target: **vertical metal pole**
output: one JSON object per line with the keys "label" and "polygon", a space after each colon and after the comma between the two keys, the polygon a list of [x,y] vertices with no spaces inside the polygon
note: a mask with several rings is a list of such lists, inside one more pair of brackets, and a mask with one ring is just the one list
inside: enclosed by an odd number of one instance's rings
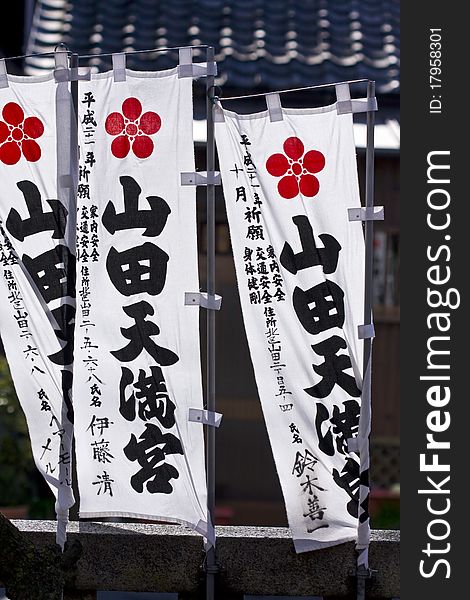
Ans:
{"label": "vertical metal pole", "polygon": [[[74,199],[76,196],[76,187],[78,183],[78,164],[79,158],[78,135],[78,122],[79,118],[78,109],[78,79],[72,79],[71,84],[71,91],[73,111],[71,117],[71,130],[70,134],[71,152],[71,167],[72,167],[70,175],[72,176],[74,187],[72,191]],[[78,73],[79,61],[79,57],[77,53],[73,53],[70,58],[71,73]]]}
{"label": "vertical metal pole", "polygon": [[[207,291],[209,297],[215,295],[215,186],[209,182],[206,189],[207,197],[206,213],[207,231]],[[215,310],[207,310],[207,365],[206,406],[208,411],[215,412]],[[214,172],[215,166],[214,119],[213,115],[214,107],[212,100],[214,85],[214,76],[208,75],[206,79],[206,93],[207,135],[206,155],[207,159],[206,167],[208,174]],[[207,478],[208,512],[212,527],[214,524],[215,502],[215,427],[207,426]],[[215,546],[206,547],[206,600],[214,600],[214,588],[216,567],[215,552]],[[208,66],[214,61],[214,47],[207,47],[206,57]]]}
{"label": "vertical metal pole", "polygon": [[[76,119],[78,119],[78,80],[71,80],[71,89],[72,101]],[[77,53],[73,53],[70,57],[70,69],[78,69],[79,63],[79,57]]]}
{"label": "vertical metal pole", "polygon": [[24,22],[23,45],[23,51],[25,55],[29,53],[28,47],[32,26],[34,16],[35,4],[34,0],[26,0],[24,4]]}
{"label": "vertical metal pole", "polygon": [[[368,548],[370,537],[370,521],[368,516],[369,476],[370,457],[369,452],[369,440],[371,424],[371,374],[372,352],[372,338],[365,338],[363,349],[363,382],[359,428],[360,450],[360,481],[359,504],[359,515],[364,514],[360,511],[366,511],[367,519],[358,525],[357,590],[357,600],[365,600],[365,583],[370,574],[368,560]],[[373,229],[374,221],[370,219],[365,219],[365,277],[364,300],[364,325],[372,324],[373,278]],[[366,181],[365,200],[365,206],[371,209],[374,205],[374,161],[375,157],[374,138],[375,112],[368,110],[367,115]],[[375,81],[369,81],[367,88],[367,97],[372,99],[375,95]]]}
{"label": "vertical metal pole", "polygon": [[[70,85],[72,104],[70,123],[70,173],[73,183],[73,187],[70,191],[70,206],[75,201],[75,209],[73,212],[73,218],[76,218],[76,188],[78,181],[78,112],[78,80],[72,80]],[[75,449],[75,441],[73,438],[72,443],[72,488],[75,500],[75,504],[70,511],[70,516],[71,520],[79,520],[78,516],[79,496],[77,469],[76,467],[77,461]],[[70,68],[78,70],[79,64],[79,57],[77,53],[73,53],[70,57]],[[74,237],[76,234],[75,229],[76,223],[73,228]],[[76,245],[76,238],[74,238],[73,244]]]}

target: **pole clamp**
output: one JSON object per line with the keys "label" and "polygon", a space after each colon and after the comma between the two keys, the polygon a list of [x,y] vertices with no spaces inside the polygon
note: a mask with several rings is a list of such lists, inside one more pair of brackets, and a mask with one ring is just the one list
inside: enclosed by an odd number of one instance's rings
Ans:
{"label": "pole clamp", "polygon": [[212,171],[208,172],[185,172],[181,173],[181,185],[186,186],[193,185],[197,186],[198,185],[202,186],[213,185],[221,185],[221,177],[220,172],[216,171]]}
{"label": "pole clamp", "polygon": [[343,114],[365,112],[377,111],[378,107],[376,97],[370,97],[359,99],[351,99],[349,83],[340,83],[335,86],[337,100],[336,104],[337,114]]}
{"label": "pole clamp", "polygon": [[375,332],[374,325],[375,324],[371,323],[369,324],[359,325],[358,328],[358,339],[371,339],[375,337]]}
{"label": "pole clamp", "polygon": [[378,109],[377,101],[375,97],[370,98],[353,99],[342,101],[336,103],[337,115],[363,112],[368,112],[377,111]]}
{"label": "pole clamp", "polygon": [[348,208],[348,221],[367,221],[384,220],[384,206],[373,206],[369,207]]}
{"label": "pole clamp", "polygon": [[191,422],[195,422],[214,427],[218,428],[220,426],[223,415],[220,413],[215,412],[202,409],[189,408],[189,413],[188,420]]}
{"label": "pole clamp", "polygon": [[217,65],[215,61],[206,63],[193,63],[193,48],[189,47],[179,48],[179,64],[177,68],[178,78],[196,78],[208,76],[217,76]]}
{"label": "pole clamp", "polygon": [[221,296],[216,294],[210,295],[206,292],[185,292],[185,305],[189,306],[193,305],[210,310],[220,310],[221,306],[222,298]]}
{"label": "pole clamp", "polygon": [[216,565],[208,566],[206,565],[205,569],[204,569],[206,573],[216,575],[220,572],[220,568],[217,563]]}
{"label": "pole clamp", "polygon": [[6,62],[4,58],[0,58],[0,88],[5,88],[9,87],[8,76],[6,66]]}
{"label": "pole clamp", "polygon": [[351,575],[358,578],[359,579],[371,579],[375,577],[379,570],[375,569],[371,569],[367,567],[364,566],[366,565],[361,565],[351,572]]}
{"label": "pole clamp", "polygon": [[69,54],[65,51],[56,51],[54,54],[55,67],[54,72],[54,78],[57,83],[81,81],[87,81],[91,80],[91,69],[87,67],[77,67],[69,68],[69,64],[68,60]]}

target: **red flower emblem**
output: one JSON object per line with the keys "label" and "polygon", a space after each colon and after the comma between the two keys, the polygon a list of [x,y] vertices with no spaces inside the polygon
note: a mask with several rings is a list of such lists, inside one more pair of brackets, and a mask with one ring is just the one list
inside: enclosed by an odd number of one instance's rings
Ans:
{"label": "red flower emblem", "polygon": [[278,177],[282,177],[278,184],[278,189],[279,193],[283,198],[292,199],[300,193],[304,196],[309,197],[313,197],[318,193],[320,185],[318,179],[312,174],[317,173],[323,169],[325,165],[325,156],[320,152],[315,150],[311,150],[304,154],[304,146],[301,140],[296,137],[290,137],[284,142],[283,147],[285,155],[279,153],[271,155],[266,162],[267,171],[273,176]]}
{"label": "red flower emblem", "polygon": [[3,107],[2,114],[4,121],[0,121],[0,161],[8,165],[13,165],[18,162],[23,154],[27,161],[31,162],[35,162],[39,160],[41,156],[41,149],[35,139],[39,138],[44,132],[44,127],[42,121],[38,118],[33,116],[25,118],[23,109],[16,102],[9,102]]}
{"label": "red flower emblem", "polygon": [[105,128],[108,134],[116,136],[111,145],[111,151],[116,158],[125,158],[128,154],[131,148],[136,157],[144,159],[148,157],[152,154],[154,146],[153,142],[149,135],[157,133],[161,126],[161,121],[160,117],[157,113],[150,111],[142,114],[142,106],[140,101],[136,98],[131,97],[126,99],[122,105],[122,114],[118,112],[114,112],[108,115],[105,124]]}

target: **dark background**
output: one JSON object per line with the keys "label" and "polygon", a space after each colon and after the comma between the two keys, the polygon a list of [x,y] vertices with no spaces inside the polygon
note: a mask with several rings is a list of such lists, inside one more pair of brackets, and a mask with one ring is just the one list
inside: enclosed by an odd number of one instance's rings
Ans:
{"label": "dark background", "polygon": [[[461,41],[466,37],[466,26],[452,6],[431,0],[417,10],[411,3],[402,3],[402,42],[405,58],[403,62],[401,115],[403,124],[402,157],[402,200],[404,215],[401,225],[403,255],[402,274],[402,335],[401,358],[402,400],[401,446],[402,452],[402,593],[403,598],[449,599],[466,597],[468,567],[466,566],[468,526],[467,471],[464,458],[467,454],[469,413],[466,384],[468,356],[464,343],[469,330],[467,318],[468,274],[467,178],[468,166],[467,142],[464,132],[467,128],[466,104],[463,99],[462,84],[465,78],[458,66],[464,64]],[[451,561],[451,579],[443,579],[444,569],[439,568],[436,575],[429,579],[420,578],[418,569],[428,538],[425,527],[433,517],[426,510],[425,497],[417,494],[419,488],[427,489],[425,474],[419,473],[419,454],[425,450],[426,416],[429,409],[425,395],[427,385],[419,381],[419,376],[425,372],[427,351],[426,342],[431,332],[426,328],[426,316],[431,310],[426,307],[426,246],[431,243],[435,248],[442,241],[443,233],[433,232],[426,227],[426,197],[430,187],[426,184],[427,153],[434,150],[451,150],[451,208],[452,220],[450,229],[452,257],[451,264],[452,274],[451,285],[461,291],[462,303],[458,310],[450,311],[452,320],[451,337],[451,427],[444,438],[451,441],[451,449],[446,456],[451,462],[451,510],[445,517],[452,528],[451,537],[443,542],[431,542],[434,547],[441,547],[450,540],[451,552],[443,557]],[[427,108],[429,97],[429,28],[443,28],[443,95],[444,107],[442,115],[428,115]],[[441,481],[440,473],[436,473],[435,481]]]}

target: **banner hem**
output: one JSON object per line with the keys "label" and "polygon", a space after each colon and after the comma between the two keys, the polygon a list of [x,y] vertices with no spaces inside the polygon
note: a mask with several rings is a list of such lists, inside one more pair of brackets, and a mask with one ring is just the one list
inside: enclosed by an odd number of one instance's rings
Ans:
{"label": "banner hem", "polygon": [[301,538],[303,539],[293,539],[295,551],[298,554],[311,551],[319,550],[327,548],[349,542],[354,542],[358,539],[356,535],[352,535],[340,539],[335,541],[328,541],[324,542]]}
{"label": "banner hem", "polygon": [[154,521],[162,521],[156,524],[175,524],[184,526],[204,536],[206,535],[203,531],[202,522],[207,527],[207,522],[200,520],[195,524],[185,520],[176,518],[145,514],[120,511],[83,512],[79,511],[79,519],[101,518],[116,517],[124,517]]}

